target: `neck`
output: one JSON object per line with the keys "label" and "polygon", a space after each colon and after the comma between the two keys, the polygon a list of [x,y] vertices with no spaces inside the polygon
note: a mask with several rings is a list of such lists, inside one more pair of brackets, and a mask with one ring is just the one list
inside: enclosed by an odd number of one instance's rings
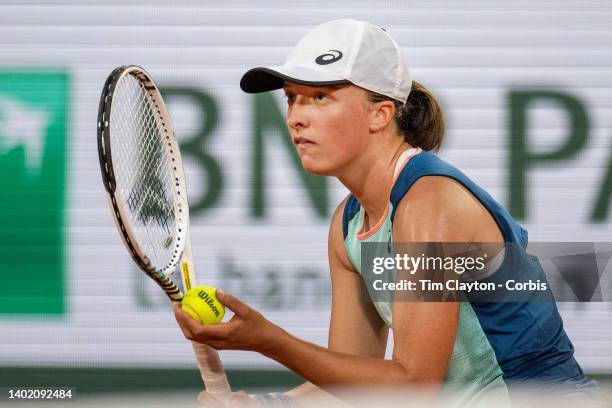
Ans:
{"label": "neck", "polygon": [[368,155],[364,155],[353,162],[337,176],[341,182],[356,198],[364,209],[370,221],[371,225],[375,224],[383,215],[386,209],[391,191],[394,177],[394,170],[398,159],[402,152],[411,147],[408,143],[402,141],[386,148],[377,150]]}

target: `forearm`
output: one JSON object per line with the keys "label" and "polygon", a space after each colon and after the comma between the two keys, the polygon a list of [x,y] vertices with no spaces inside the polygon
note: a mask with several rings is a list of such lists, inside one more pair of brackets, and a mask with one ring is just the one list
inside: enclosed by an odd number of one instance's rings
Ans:
{"label": "forearm", "polygon": [[291,398],[293,405],[297,407],[310,407],[317,408],[323,406],[330,406],[337,407],[350,406],[326,391],[310,382],[306,382],[297,387],[285,392],[286,395]]}
{"label": "forearm", "polygon": [[338,352],[301,340],[282,330],[272,344],[263,354],[279,362],[312,383],[323,388],[338,386],[364,385],[373,386],[379,385],[394,386],[420,382],[416,370],[410,370],[405,363],[364,356],[356,356]]}

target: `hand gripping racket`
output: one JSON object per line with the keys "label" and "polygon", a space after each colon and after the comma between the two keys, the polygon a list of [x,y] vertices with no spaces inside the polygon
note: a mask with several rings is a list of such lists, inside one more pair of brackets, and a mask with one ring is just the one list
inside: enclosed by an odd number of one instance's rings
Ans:
{"label": "hand gripping racket", "polygon": [[[184,295],[179,283],[186,292],[196,284],[189,232],[189,213],[185,180],[179,148],[171,119],[158,89],[151,77],[145,70],[137,66],[121,66],[112,72],[104,85],[99,106],[97,133],[98,150],[103,182],[113,216],[121,237],[136,264],[161,287],[172,301],[180,301]],[[222,401],[226,401],[230,394],[230,388],[217,351],[206,345],[192,342],[198,365],[207,391]]]}

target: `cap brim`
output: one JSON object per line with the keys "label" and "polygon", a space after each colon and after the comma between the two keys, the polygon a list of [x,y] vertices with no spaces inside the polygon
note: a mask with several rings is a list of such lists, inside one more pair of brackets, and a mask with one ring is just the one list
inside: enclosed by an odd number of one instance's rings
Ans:
{"label": "cap brim", "polygon": [[282,88],[285,81],[308,86],[330,86],[350,83],[347,79],[330,78],[329,74],[305,68],[297,67],[288,68],[283,66],[277,67],[259,67],[251,69],[244,74],[240,82],[240,86],[243,91],[249,93],[259,93],[278,89]]}

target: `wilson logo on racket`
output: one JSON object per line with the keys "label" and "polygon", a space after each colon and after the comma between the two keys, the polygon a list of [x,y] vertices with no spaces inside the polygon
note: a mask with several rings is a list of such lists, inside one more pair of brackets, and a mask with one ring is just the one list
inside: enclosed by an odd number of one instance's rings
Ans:
{"label": "wilson logo on racket", "polygon": [[205,291],[201,290],[198,293],[198,297],[199,297],[210,307],[212,311],[217,317],[220,315],[220,311],[217,308],[214,303],[214,301]]}

